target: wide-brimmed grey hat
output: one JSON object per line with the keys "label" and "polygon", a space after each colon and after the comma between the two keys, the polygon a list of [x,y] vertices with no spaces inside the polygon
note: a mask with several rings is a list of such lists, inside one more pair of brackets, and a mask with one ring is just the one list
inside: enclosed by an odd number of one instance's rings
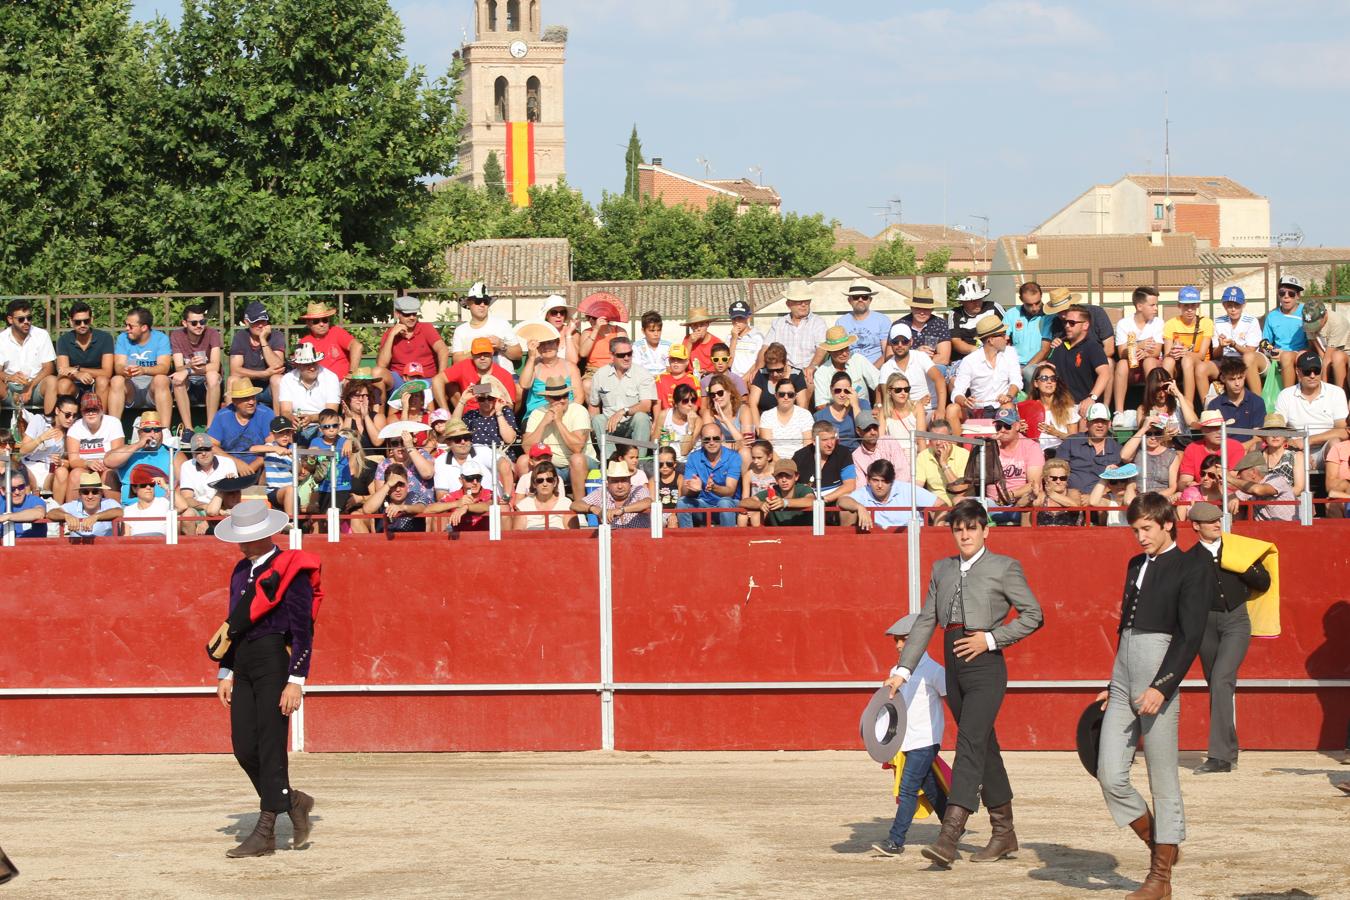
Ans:
{"label": "wide-brimmed grey hat", "polygon": [[217,526],[215,536],[221,541],[237,544],[268,538],[286,529],[289,523],[289,517],[282,511],[272,509],[265,500],[245,500],[232,508],[228,519]]}
{"label": "wide-brimmed grey hat", "polygon": [[901,618],[886,630],[885,634],[889,636],[904,637],[909,635],[918,617],[918,613],[912,613]]}

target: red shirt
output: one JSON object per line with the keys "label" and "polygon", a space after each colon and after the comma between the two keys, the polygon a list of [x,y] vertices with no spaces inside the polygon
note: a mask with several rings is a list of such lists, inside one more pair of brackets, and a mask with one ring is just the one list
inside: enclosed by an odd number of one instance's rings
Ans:
{"label": "red shirt", "polygon": [[[462,392],[481,380],[472,358],[461,361],[443,369],[441,373],[447,383],[447,387],[452,387],[456,391]],[[513,373],[494,362],[488,374],[501,383],[508,393],[513,404],[517,398],[517,387]],[[475,410],[479,407],[476,399],[470,399],[466,405],[465,410]]]}
{"label": "red shirt", "polygon": [[[1197,439],[1187,446],[1183,453],[1179,467],[1178,474],[1190,474],[1198,483],[1200,475],[1200,468],[1204,458],[1209,455],[1219,455],[1216,451],[1209,449],[1203,440]],[[1229,437],[1228,442],[1227,460],[1229,471],[1234,470],[1246,451],[1240,443]]]}
{"label": "red shirt", "polygon": [[701,374],[706,374],[713,371],[711,356],[712,347],[720,340],[710,334],[705,336],[704,340],[696,345],[690,344],[690,337],[686,337],[682,342],[689,350],[689,362],[691,369],[697,361]]}
{"label": "red shirt", "polygon": [[299,339],[299,343],[312,345],[316,351],[322,353],[324,357],[320,364],[335,374],[341,380],[345,380],[350,372],[349,348],[354,339],[352,335],[340,326],[330,325],[329,331],[321,338],[308,334]]}
{"label": "red shirt", "polygon": [[443,341],[436,329],[428,323],[419,322],[415,327],[411,338],[401,336],[402,326],[395,326],[390,330],[399,332],[399,336],[394,339],[391,346],[391,360],[389,369],[405,377],[408,364],[416,363],[421,365],[424,373],[433,373],[439,363],[432,346]]}
{"label": "red shirt", "polygon": [[[471,511],[465,511],[458,526],[454,526],[456,531],[489,531],[489,513],[475,513]],[[450,502],[466,497],[465,491],[461,489],[441,495],[440,502]],[[491,503],[491,492],[481,488],[479,492],[470,502]]]}
{"label": "red shirt", "polygon": [[660,409],[669,409],[674,405],[673,393],[678,384],[686,384],[693,388],[696,395],[700,395],[699,384],[689,372],[677,377],[666,371],[655,379],[655,383]]}

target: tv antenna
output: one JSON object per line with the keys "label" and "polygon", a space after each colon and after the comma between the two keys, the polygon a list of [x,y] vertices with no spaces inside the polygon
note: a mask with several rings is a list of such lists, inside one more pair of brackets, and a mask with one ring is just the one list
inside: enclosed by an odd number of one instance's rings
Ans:
{"label": "tv antenna", "polygon": [[707,158],[703,156],[696,157],[696,163],[704,168],[705,178],[711,175],[713,168],[711,161]]}
{"label": "tv antenna", "polygon": [[748,172],[756,177],[759,186],[763,185],[762,175],[763,171],[762,167],[757,165],[753,165],[748,168]]}
{"label": "tv antenna", "polygon": [[892,198],[883,206],[871,206],[870,209],[879,211],[873,214],[882,217],[887,228],[893,223],[898,224],[903,222],[902,211],[903,206],[901,198]]}

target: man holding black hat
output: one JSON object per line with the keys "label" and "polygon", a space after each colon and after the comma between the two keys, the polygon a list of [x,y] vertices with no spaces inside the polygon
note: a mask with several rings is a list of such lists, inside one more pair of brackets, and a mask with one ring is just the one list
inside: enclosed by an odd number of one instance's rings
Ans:
{"label": "man holding black hat", "polygon": [[[946,816],[947,796],[933,771],[942,740],[945,723],[941,697],[948,695],[945,669],[924,652],[900,692],[907,712],[905,735],[899,750],[904,757],[897,798],[897,809],[887,839],[871,845],[885,856],[896,856],[903,852],[908,831],[918,807],[918,794],[922,790],[940,819]],[[898,620],[886,631],[886,635],[894,638],[897,654],[903,656],[907,640],[919,616],[912,613]],[[889,672],[892,677],[899,675],[899,664]]]}
{"label": "man holding black hat", "polygon": [[216,538],[237,545],[244,556],[231,573],[228,617],[208,646],[208,653],[219,662],[217,697],[230,711],[233,752],[260,797],[260,813],[252,834],[225,855],[235,858],[269,855],[275,851],[274,827],[277,813],[288,813],[293,826],[292,848],[301,849],[309,840],[313,798],[290,787],[287,754],[288,717],[301,707],[304,684],[311,666],[314,616],[323,593],[318,588],[319,558],[302,551],[281,551],[272,537],[288,527],[287,514],[270,508],[265,501],[250,500],[239,503],[216,529]]}
{"label": "man holding black hat", "polygon": [[[934,564],[926,598],[894,674],[886,682],[893,697],[914,675],[935,628],[943,630],[949,704],[957,722],[958,732],[950,795],[938,840],[923,850],[923,855],[946,869],[959,855],[957,844],[967,820],[982,798],[989,811],[991,835],[988,845],[972,856],[972,861],[993,861],[1014,855],[1018,850],[1011,805],[1013,795],[995,732],[995,720],[1006,693],[1008,672],[1003,650],[1039,629],[1044,616],[1017,559],[992,553],[984,546],[989,530],[987,512],[978,500],[966,499],[954,506],[948,519],[959,553]],[[1014,607],[1019,615],[1009,621],[1003,621]]]}
{"label": "man holding black hat", "polygon": [[1259,559],[1239,573],[1223,566],[1224,535],[1221,509],[1203,500],[1191,505],[1188,518],[1198,536],[1198,543],[1189,551],[1211,571],[1217,586],[1199,651],[1204,675],[1210,691],[1210,727],[1207,757],[1194,771],[1198,774],[1230,772],[1237,762],[1238,752],[1235,703],[1237,674],[1251,641],[1252,627],[1246,603],[1253,595],[1266,591],[1271,585],[1270,574]]}

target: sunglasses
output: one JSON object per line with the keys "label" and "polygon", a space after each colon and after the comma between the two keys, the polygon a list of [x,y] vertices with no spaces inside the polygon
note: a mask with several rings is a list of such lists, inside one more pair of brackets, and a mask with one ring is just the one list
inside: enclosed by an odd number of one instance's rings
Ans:
{"label": "sunglasses", "polygon": [[132,485],[133,489],[138,490],[146,488],[153,488],[156,486],[152,483],[143,483],[139,484]]}
{"label": "sunglasses", "polygon": [[679,401],[680,405],[697,405],[697,398],[686,398],[686,399]]}
{"label": "sunglasses", "polygon": [[160,433],[164,431],[163,427],[157,426],[151,426],[147,427],[140,427],[138,430],[142,433]]}
{"label": "sunglasses", "polygon": [[659,463],[659,467],[664,468],[674,468],[676,464],[674,461],[663,461]]}
{"label": "sunglasses", "polygon": [[779,392],[775,395],[779,398],[793,399],[797,396],[797,392]]}
{"label": "sunglasses", "polygon": [[712,362],[717,363],[726,363],[730,361],[730,356],[716,355],[718,356],[711,356],[710,358]]}
{"label": "sunglasses", "polygon": [[340,423],[329,423],[327,424],[321,424],[319,427],[323,430],[338,430],[340,427]]}
{"label": "sunglasses", "polygon": [[1292,290],[1282,289],[1278,291],[1278,296],[1282,298],[1287,297],[1297,297],[1299,294],[1299,292]]}
{"label": "sunglasses", "polygon": [[719,390],[717,391],[710,391],[709,396],[714,398],[718,398],[726,396],[726,390]]}
{"label": "sunglasses", "polygon": [[471,436],[463,435],[449,437],[450,443],[456,443],[471,442]]}
{"label": "sunglasses", "polygon": [[1054,382],[1058,380],[1057,376],[1052,374],[1045,375],[1037,376],[1035,380],[1039,382]]}
{"label": "sunglasses", "polygon": [[702,437],[701,442],[706,444],[709,443],[718,443],[722,442],[722,436],[711,436],[709,437]]}
{"label": "sunglasses", "polygon": [[311,324],[327,324],[331,323],[333,317],[324,317],[320,318],[310,319]]}
{"label": "sunglasses", "polygon": [[102,488],[85,488],[83,487],[78,490],[81,495],[97,495],[102,493]]}
{"label": "sunglasses", "polygon": [[203,317],[199,319],[190,319],[184,320],[187,326],[199,326],[204,325],[206,321]]}
{"label": "sunglasses", "polygon": [[548,316],[566,316],[568,312],[566,308],[555,308],[550,310],[545,314]]}
{"label": "sunglasses", "polygon": [[470,298],[468,301],[468,305],[489,305],[489,300],[485,298]]}
{"label": "sunglasses", "polygon": [[909,393],[912,389],[908,386],[898,386],[890,388],[891,393],[898,394],[905,393]]}
{"label": "sunglasses", "polygon": [[1299,371],[1301,375],[1308,376],[1320,375],[1322,371],[1322,367],[1317,367],[1313,368],[1301,368]]}
{"label": "sunglasses", "polygon": [[631,358],[633,355],[632,351],[627,352],[616,352],[612,354],[614,358],[620,359],[624,359]]}
{"label": "sunglasses", "polygon": [[544,476],[533,479],[533,484],[537,485],[548,484],[552,484],[557,482],[557,478],[553,476]]}
{"label": "sunglasses", "polygon": [[1013,426],[1007,424],[1001,423],[996,423],[995,426],[996,431],[1011,431],[1013,428]]}
{"label": "sunglasses", "polygon": [[420,312],[402,313],[400,311],[399,315],[404,318],[409,318],[416,319],[420,318]]}
{"label": "sunglasses", "polygon": [[482,476],[478,474],[465,474],[461,476],[461,480],[466,481],[475,481],[482,482]]}
{"label": "sunglasses", "polygon": [[786,371],[786,367],[770,367],[765,370],[771,375],[782,375]]}
{"label": "sunglasses", "polygon": [[22,492],[28,490],[27,485],[13,485],[10,489],[13,493]]}
{"label": "sunglasses", "polygon": [[17,323],[25,323],[33,321],[31,315],[24,316],[16,315],[12,316],[13,320]]}
{"label": "sunglasses", "polygon": [[92,319],[87,317],[78,319],[72,318],[70,321],[73,326],[92,325]]}
{"label": "sunglasses", "polygon": [[836,388],[832,390],[832,394],[845,394],[850,393],[850,388]]}
{"label": "sunglasses", "polygon": [[1060,482],[1067,481],[1067,476],[1063,475],[1046,475],[1044,480],[1051,481],[1055,481]]}

